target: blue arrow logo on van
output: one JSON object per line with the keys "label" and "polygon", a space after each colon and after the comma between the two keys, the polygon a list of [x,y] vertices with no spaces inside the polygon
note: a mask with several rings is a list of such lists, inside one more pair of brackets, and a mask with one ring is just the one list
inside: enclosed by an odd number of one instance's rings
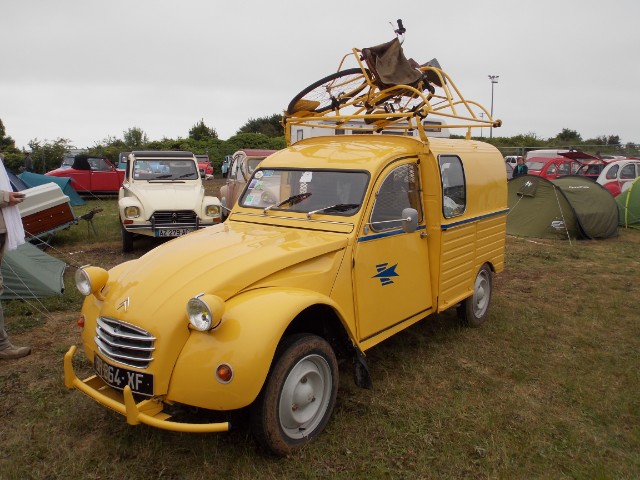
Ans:
{"label": "blue arrow logo on van", "polygon": [[396,272],[397,264],[396,264],[388,268],[388,263],[385,263],[376,265],[376,269],[378,273],[371,278],[379,278],[382,286],[388,285],[394,283],[391,277],[396,277],[400,275]]}

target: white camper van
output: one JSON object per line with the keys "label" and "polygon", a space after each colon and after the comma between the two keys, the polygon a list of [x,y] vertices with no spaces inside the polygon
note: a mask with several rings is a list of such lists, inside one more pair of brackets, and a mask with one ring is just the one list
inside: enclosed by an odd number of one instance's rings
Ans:
{"label": "white camper van", "polygon": [[[321,121],[316,122],[313,126],[303,125],[291,125],[291,139],[293,143],[307,138],[330,135],[382,134],[391,135],[407,135],[406,124],[400,121],[395,129],[393,124],[379,131],[374,124],[366,124],[364,121],[352,120],[337,127],[335,122]],[[428,137],[450,138],[449,131],[444,120],[433,120],[423,120],[424,130]],[[417,130],[408,131],[408,136],[418,136]]]}

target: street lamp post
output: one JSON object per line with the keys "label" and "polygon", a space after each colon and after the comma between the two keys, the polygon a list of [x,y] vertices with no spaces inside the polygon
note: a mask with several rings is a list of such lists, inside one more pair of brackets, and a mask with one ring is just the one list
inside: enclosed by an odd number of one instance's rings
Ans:
{"label": "street lamp post", "polygon": [[[488,78],[490,79],[491,83],[491,108],[490,112],[491,116],[491,120],[493,121],[493,114],[494,92],[494,84],[498,83],[498,80],[499,76],[497,75],[489,75]],[[490,138],[492,138],[492,136],[493,124],[490,128]]]}
{"label": "street lamp post", "polygon": [[[480,115],[482,121],[484,118],[484,112],[479,112],[479,117]],[[483,136],[483,129],[481,126],[481,139]]]}

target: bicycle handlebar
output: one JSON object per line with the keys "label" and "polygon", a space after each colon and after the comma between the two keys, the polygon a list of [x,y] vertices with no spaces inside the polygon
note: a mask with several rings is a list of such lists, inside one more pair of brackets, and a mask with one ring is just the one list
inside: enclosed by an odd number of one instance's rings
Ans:
{"label": "bicycle handlebar", "polygon": [[398,19],[397,22],[398,28],[399,29],[395,30],[395,33],[399,35],[403,35],[406,31],[406,30],[404,27],[401,19]]}

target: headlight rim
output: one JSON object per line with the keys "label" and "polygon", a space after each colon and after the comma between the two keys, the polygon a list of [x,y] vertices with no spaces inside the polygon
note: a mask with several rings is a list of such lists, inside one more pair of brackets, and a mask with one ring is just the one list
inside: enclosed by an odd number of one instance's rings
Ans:
{"label": "headlight rim", "polygon": [[[224,306],[222,299],[216,296],[199,293],[187,301],[186,311],[190,326],[197,331],[211,331],[217,329],[222,323],[222,314]],[[202,313],[206,314],[209,320],[202,322],[205,324],[200,324],[195,315],[201,315]]]}

